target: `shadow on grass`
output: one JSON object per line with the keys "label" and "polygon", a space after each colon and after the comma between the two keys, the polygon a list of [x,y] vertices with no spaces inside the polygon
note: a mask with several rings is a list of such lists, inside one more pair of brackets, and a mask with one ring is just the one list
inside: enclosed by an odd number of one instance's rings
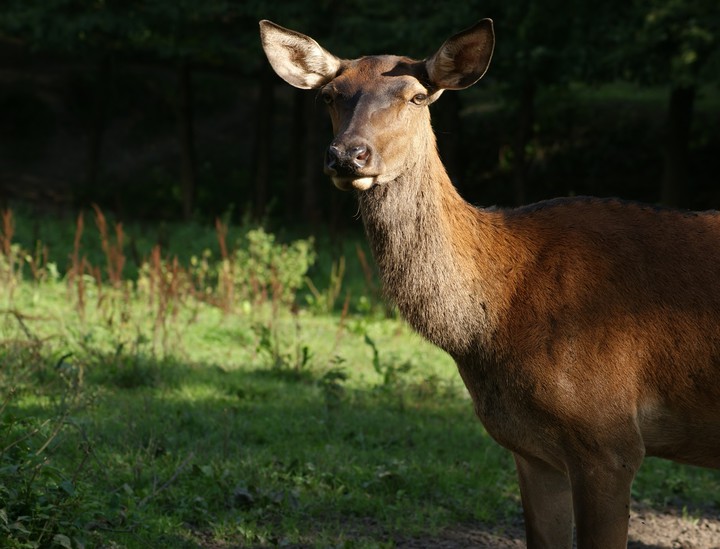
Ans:
{"label": "shadow on grass", "polygon": [[[164,546],[183,547],[254,546],[359,546],[383,543],[405,547],[517,547],[523,539],[518,492],[510,455],[491,440],[474,417],[466,395],[433,379],[419,381],[396,377],[392,383],[349,389],[339,370],[318,371],[277,368],[226,371],[216,365],[141,357],[130,365],[107,356],[86,372],[82,391],[92,396],[65,417],[66,428],[47,451],[58,473],[54,484],[70,479],[77,504],[74,537],[94,543],[118,542],[128,547]],[[11,404],[12,413],[43,420],[57,415],[63,401],[50,375],[45,375],[47,398],[38,400],[37,392],[20,394]],[[720,488],[720,473],[681,469],[685,484],[698,481]],[[677,488],[679,497],[689,496],[688,507],[699,507],[701,502]]]}
{"label": "shadow on grass", "polygon": [[[290,544],[326,546],[366,540],[389,540],[397,535],[432,531],[444,524],[481,518],[495,520],[517,512],[515,481],[509,456],[489,439],[473,416],[468,398],[434,379],[412,382],[397,377],[393,383],[349,390],[338,370],[320,372],[271,369],[226,371],[214,365],[158,361],[145,357],[128,365],[109,357],[84,373],[83,391],[94,396],[70,414],[68,424],[51,448],[54,466],[68,479],[74,479],[75,497],[84,500],[78,520],[89,539],[114,540],[129,545],[210,546],[214,543],[232,546]],[[42,420],[58,413],[62,396],[53,393],[60,385],[46,380],[47,398],[37,399],[37,392],[21,394],[12,405],[13,413]]]}

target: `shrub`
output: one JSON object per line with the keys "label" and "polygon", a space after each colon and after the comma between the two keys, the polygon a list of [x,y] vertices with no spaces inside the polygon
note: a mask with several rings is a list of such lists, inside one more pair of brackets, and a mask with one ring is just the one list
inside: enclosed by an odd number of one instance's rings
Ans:
{"label": "shrub", "polygon": [[259,228],[248,231],[245,237],[245,242],[236,251],[234,260],[235,268],[235,285],[246,299],[256,302],[271,300],[284,304],[293,303],[297,291],[305,284],[305,275],[316,259],[313,238],[297,240],[289,244],[277,244],[275,235]]}

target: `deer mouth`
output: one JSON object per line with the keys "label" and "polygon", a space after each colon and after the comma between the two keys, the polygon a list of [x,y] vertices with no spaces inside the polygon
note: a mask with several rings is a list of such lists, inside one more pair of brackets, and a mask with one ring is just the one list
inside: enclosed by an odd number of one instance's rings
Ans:
{"label": "deer mouth", "polygon": [[336,140],[326,149],[324,171],[326,175],[330,176],[334,184],[338,189],[346,191],[366,191],[377,184],[384,167],[380,158],[377,154],[372,154],[372,148],[368,145],[361,142],[349,147]]}
{"label": "deer mouth", "polygon": [[378,176],[373,176],[345,177],[336,175],[331,177],[334,185],[339,189],[345,191],[357,190],[358,191],[366,191],[376,184],[377,184]]}

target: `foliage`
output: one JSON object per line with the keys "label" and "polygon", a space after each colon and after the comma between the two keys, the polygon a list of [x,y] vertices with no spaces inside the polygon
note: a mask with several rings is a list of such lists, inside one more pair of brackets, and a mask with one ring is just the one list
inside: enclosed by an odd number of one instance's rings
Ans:
{"label": "foliage", "polygon": [[710,81],[718,82],[718,74],[711,71],[705,72],[704,68],[720,62],[720,12],[715,1],[709,0],[654,0],[632,2],[633,12],[627,23],[633,27],[629,32],[632,39],[623,49],[626,69],[631,77],[647,84],[670,83],[675,86],[693,86]]}
{"label": "foliage", "polygon": [[[332,263],[327,286],[327,290],[323,292],[317,288],[310,277],[306,277],[306,282],[311,293],[306,297],[309,306],[318,312],[331,313],[335,308],[338,298],[342,291],[343,280],[345,273],[345,257],[341,256],[338,260]],[[346,296],[346,302],[345,307],[347,307],[349,298],[349,292]]]}
{"label": "foliage", "polygon": [[236,253],[235,262],[237,270],[236,282],[246,287],[247,298],[267,300],[268,296],[286,303],[291,303],[297,291],[304,285],[305,275],[315,260],[312,239],[294,241],[289,246],[276,243],[274,235],[260,228],[248,232],[245,237],[247,245],[239,247]]}
{"label": "foliage", "polygon": [[[82,432],[82,427],[75,422],[74,414],[90,405],[93,393],[82,386],[81,373],[62,358],[53,366],[48,366],[42,343],[28,333],[30,339],[25,346],[4,343],[0,348],[0,359],[3,365],[2,379],[6,388],[0,395],[0,516],[0,536],[5,540],[4,547],[68,547],[79,546],[84,538],[83,527],[77,520],[77,512],[83,505],[77,493],[79,479],[84,473],[87,457],[87,441],[80,442],[79,452],[61,446],[66,433],[73,428]],[[46,390],[57,397],[48,414],[32,415],[18,409],[17,402],[33,393],[30,388],[39,383]],[[57,466],[54,458],[57,452],[68,452],[72,464],[67,470]],[[18,312],[17,320],[22,322]]]}
{"label": "foliage", "polygon": [[10,1],[0,17],[0,35],[14,36],[33,49],[94,56],[113,54],[127,55],[135,53],[165,59],[191,58],[195,61],[212,63],[237,58],[239,52],[229,33],[231,26],[239,14],[237,10],[228,0],[211,0],[200,3],[187,1],[145,0],[120,1],[116,0],[69,0],[29,1]]}
{"label": "foliage", "polygon": [[[47,159],[67,156],[56,149],[66,130],[78,135],[70,168],[61,176],[53,165],[39,181],[61,179],[75,204],[95,201],[125,210],[131,216],[168,219],[197,212],[198,219],[215,217],[231,201],[242,205],[264,196],[274,216],[301,219],[310,208],[295,208],[294,199],[308,195],[337,220],[351,217],[353,201],[322,196],[309,174],[330,131],[307,123],[321,110],[315,104],[303,110],[279,90],[280,79],[260,77],[268,71],[257,35],[257,21],[264,17],[309,34],[343,58],[366,53],[399,53],[421,58],[431,54],[449,35],[486,16],[495,20],[497,44],[491,69],[480,87],[437,102],[435,122],[447,113],[450,121],[438,126],[442,152],[458,159],[451,174],[463,193],[479,203],[513,203],[513,192],[494,192],[506,188],[515,171],[527,192],[516,192],[514,200],[551,197],[556,189],[544,187],[546,180],[562,181],[570,151],[617,168],[604,177],[597,194],[616,194],[619,187],[624,197],[655,202],[663,169],[646,169],[643,163],[621,162],[626,158],[652,156],[652,163],[663,162],[665,141],[654,119],[665,119],[666,104],[654,105],[654,116],[642,117],[635,140],[616,132],[615,116],[570,119],[585,126],[572,142],[547,131],[556,112],[566,105],[568,90],[632,83],[656,88],[693,86],[712,100],[717,96],[720,24],[715,0],[664,0],[594,3],[552,0],[470,1],[440,8],[430,1],[266,2],[139,0],[8,0],[0,14],[0,49],[15,61],[9,78],[15,80],[0,93],[5,119],[0,122],[0,162],[12,188],[43,171]],[[712,152],[718,129],[696,128],[705,118],[696,115],[691,134],[678,140],[689,145],[689,175],[676,185],[685,196],[684,205],[716,206],[717,192],[700,202],[698,186],[708,187],[716,170]],[[180,117],[184,128],[198,127],[184,142],[179,164],[176,149],[165,142],[179,135]],[[188,199],[179,184],[178,166],[196,166],[186,171]],[[642,89],[626,87],[625,103],[632,104]],[[584,164],[572,169],[581,186],[587,180]],[[566,120],[577,113],[570,104],[562,114]],[[184,67],[193,78],[181,79],[177,68]],[[273,154],[256,155],[260,147]],[[291,191],[280,187],[290,179]],[[630,123],[633,112],[623,114]]]}

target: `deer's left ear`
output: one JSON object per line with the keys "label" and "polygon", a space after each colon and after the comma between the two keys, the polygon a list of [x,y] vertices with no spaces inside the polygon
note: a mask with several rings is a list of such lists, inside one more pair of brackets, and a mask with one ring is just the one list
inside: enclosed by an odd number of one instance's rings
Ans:
{"label": "deer's left ear", "polygon": [[479,80],[485,73],[492,57],[494,46],[494,36],[493,23],[491,19],[483,19],[471,27],[449,38],[434,55],[425,61],[426,68],[431,84],[439,89],[462,89],[470,86]]}
{"label": "deer's left ear", "polygon": [[269,21],[264,20],[259,22],[262,45],[269,61],[276,73],[287,82],[293,86],[303,89],[312,89],[320,87],[334,78],[341,65],[341,61],[323,48],[313,39],[301,33],[287,29]]}

